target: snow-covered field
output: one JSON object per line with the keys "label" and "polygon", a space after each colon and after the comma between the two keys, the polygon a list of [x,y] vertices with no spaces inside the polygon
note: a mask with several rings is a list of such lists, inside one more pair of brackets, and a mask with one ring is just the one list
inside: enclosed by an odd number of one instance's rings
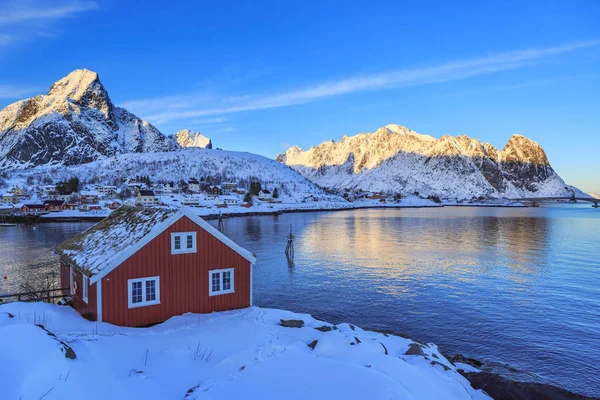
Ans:
{"label": "snow-covered field", "polygon": [[[483,392],[474,390],[469,383],[433,344],[421,345],[409,339],[367,331],[349,324],[333,325],[315,320],[309,315],[255,307],[233,311],[209,314],[188,314],[172,318],[164,323],[150,328],[125,328],[84,320],[74,309],[41,303],[13,303],[0,306],[0,397],[4,399],[173,399],[473,399],[490,399]],[[306,323],[303,328],[287,328],[280,325],[280,319],[300,319]],[[61,341],[75,352],[75,359],[67,358]],[[325,326],[333,329],[326,332],[317,329]],[[411,351],[424,354],[406,355]],[[42,324],[45,330],[34,324]]]}

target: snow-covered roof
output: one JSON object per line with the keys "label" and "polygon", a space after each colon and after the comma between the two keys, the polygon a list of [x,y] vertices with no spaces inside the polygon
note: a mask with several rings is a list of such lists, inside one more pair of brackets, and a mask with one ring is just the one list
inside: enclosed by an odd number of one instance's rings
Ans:
{"label": "snow-covered roof", "polygon": [[79,193],[83,196],[97,196],[100,194],[97,191],[93,190],[83,190]]}
{"label": "snow-covered roof", "polygon": [[180,209],[154,207],[141,209],[128,206],[124,206],[114,211],[111,215],[92,227],[60,245],[56,250],[68,262],[91,277],[90,282],[93,283],[105,276],[182,217],[185,216],[250,262],[254,264],[255,258],[253,254],[239,246],[186,207]]}

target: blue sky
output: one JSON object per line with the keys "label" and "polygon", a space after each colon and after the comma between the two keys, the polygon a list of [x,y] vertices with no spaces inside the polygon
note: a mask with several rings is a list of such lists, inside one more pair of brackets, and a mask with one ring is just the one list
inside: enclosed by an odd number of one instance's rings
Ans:
{"label": "blue sky", "polygon": [[155,1],[135,2],[67,0],[56,1],[0,0],[0,108],[27,96],[46,92],[51,84],[74,69],[87,68],[98,72],[113,101],[146,119],[168,134],[183,128],[197,130],[212,138],[218,148],[255,152],[272,158],[293,143],[303,148],[394,123],[434,136],[466,134],[502,147],[513,133],[520,133],[542,144],[554,168],[566,181],[588,191],[600,191],[600,1],[497,2],[493,1],[453,2],[352,1],[328,2],[175,2]]}

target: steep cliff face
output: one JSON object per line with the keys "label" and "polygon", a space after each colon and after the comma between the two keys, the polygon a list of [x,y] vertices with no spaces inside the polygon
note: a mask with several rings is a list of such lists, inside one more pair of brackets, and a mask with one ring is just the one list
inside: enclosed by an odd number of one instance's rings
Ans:
{"label": "steep cliff face", "polygon": [[8,106],[0,111],[0,169],[25,168],[41,165],[75,165],[122,153],[168,151],[178,149],[177,143],[165,136],[149,123],[140,119],[126,110],[114,106],[97,73],[85,69],[75,71],[53,84],[48,93],[23,100]]}
{"label": "steep cliff face", "polygon": [[535,195],[569,195],[565,183],[552,169],[542,148],[536,143],[520,135],[514,135],[502,151],[489,144],[467,136],[453,137],[446,135],[439,139],[417,133],[405,127],[397,125],[388,125],[371,133],[363,133],[352,137],[344,136],[340,142],[328,141],[304,151],[295,146],[277,157],[278,161],[285,163],[321,185],[326,187],[398,192],[407,194],[417,192],[451,198],[465,199],[475,197],[529,197]]}
{"label": "steep cliff face", "polygon": [[176,140],[179,145],[184,148],[191,147],[196,147],[203,148],[212,149],[212,141],[208,138],[198,132],[194,132],[189,129],[185,129],[178,131],[175,135]]}

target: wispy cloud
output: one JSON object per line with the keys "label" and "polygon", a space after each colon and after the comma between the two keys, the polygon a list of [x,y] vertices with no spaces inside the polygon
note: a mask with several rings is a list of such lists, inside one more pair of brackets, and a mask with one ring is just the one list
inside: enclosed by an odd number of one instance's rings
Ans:
{"label": "wispy cloud", "polygon": [[9,85],[0,85],[0,99],[21,99],[29,96],[40,91],[38,88],[28,87],[20,87]]}
{"label": "wispy cloud", "polygon": [[83,12],[98,8],[98,5],[92,1],[76,1],[57,3],[50,5],[46,2],[7,1],[0,4],[0,26],[12,25],[34,21],[53,21],[64,18]]}
{"label": "wispy cloud", "polygon": [[270,109],[308,103],[326,98],[364,91],[448,82],[481,75],[520,68],[550,57],[600,45],[600,39],[552,47],[531,49],[507,52],[459,61],[450,62],[428,67],[404,69],[322,83],[301,89],[279,93],[230,97],[219,100],[214,97],[209,101],[191,95],[166,97],[161,99],[152,99],[138,100],[126,103],[134,111],[144,114],[147,119],[156,123],[164,123],[172,120],[228,114],[246,111]]}

